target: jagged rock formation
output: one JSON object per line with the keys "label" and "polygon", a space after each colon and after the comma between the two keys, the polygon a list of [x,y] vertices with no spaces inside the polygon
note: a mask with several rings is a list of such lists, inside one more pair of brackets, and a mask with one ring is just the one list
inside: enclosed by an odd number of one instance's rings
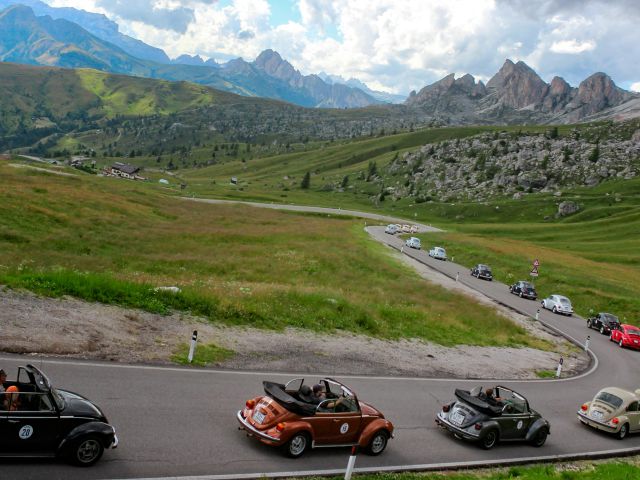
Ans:
{"label": "jagged rock formation", "polygon": [[634,120],[626,124],[610,123],[606,125],[585,127],[566,137],[543,134],[489,133],[469,138],[426,145],[416,152],[404,154],[393,161],[381,179],[388,188],[387,192],[396,198],[413,197],[418,201],[432,198],[446,201],[458,199],[471,200],[484,200],[499,195],[511,195],[518,199],[527,193],[539,191],[553,191],[570,186],[594,186],[609,178],[632,178],[640,174],[640,121]]}
{"label": "jagged rock formation", "polygon": [[639,110],[634,106],[631,110],[623,107],[630,103],[639,101],[640,95],[625,91],[616,86],[612,79],[604,73],[596,73],[582,82],[578,88],[573,88],[562,78],[554,77],[550,85],[544,82],[534,70],[521,61],[514,63],[510,60],[506,60],[503,66],[488,82],[486,86],[480,82],[476,83],[474,77],[468,74],[456,80],[452,73],[431,85],[425,87],[418,93],[412,92],[404,104],[422,109],[444,123],[492,123],[501,121],[505,123],[570,123],[584,120],[596,115],[600,117],[616,116],[616,109],[627,110],[627,119]]}

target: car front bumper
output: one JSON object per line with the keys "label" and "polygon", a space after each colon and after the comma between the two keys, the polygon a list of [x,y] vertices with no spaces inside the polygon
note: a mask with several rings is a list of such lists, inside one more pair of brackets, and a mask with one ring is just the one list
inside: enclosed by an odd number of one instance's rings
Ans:
{"label": "car front bumper", "polygon": [[454,425],[438,413],[435,419],[436,424],[441,428],[467,440],[473,441],[477,441],[481,438],[479,434],[473,434],[469,432]]}
{"label": "car front bumper", "polygon": [[253,436],[257,438],[263,442],[272,445],[279,445],[283,442],[280,438],[271,436],[259,430],[254,427],[244,418],[242,414],[242,410],[239,410],[236,415],[237,419],[241,426],[240,428],[245,430],[248,435]]}
{"label": "car front bumper", "polygon": [[586,415],[585,415],[581,410],[577,412],[578,419],[584,424],[596,429],[610,433],[617,433],[621,424],[615,427],[603,422],[598,421]]}

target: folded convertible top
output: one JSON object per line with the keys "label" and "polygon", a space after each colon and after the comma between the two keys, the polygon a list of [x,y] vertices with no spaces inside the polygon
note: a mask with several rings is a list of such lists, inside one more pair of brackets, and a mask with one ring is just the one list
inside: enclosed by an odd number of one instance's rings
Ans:
{"label": "folded convertible top", "polygon": [[490,404],[483,399],[477,396],[472,396],[469,391],[459,389],[455,389],[455,394],[458,399],[468,404],[478,411],[486,414],[493,417],[500,416],[502,412],[502,408],[498,406]]}
{"label": "folded convertible top", "polygon": [[285,392],[285,385],[267,381],[263,381],[264,390],[267,395],[275,400],[285,408],[293,413],[306,416],[313,416],[316,412],[316,406],[311,404],[305,403],[300,401]]}

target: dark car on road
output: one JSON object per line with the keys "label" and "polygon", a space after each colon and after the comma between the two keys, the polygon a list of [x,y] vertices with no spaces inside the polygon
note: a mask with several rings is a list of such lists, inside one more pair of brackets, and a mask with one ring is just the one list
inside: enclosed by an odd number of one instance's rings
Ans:
{"label": "dark car on road", "polygon": [[456,400],[443,406],[442,410],[437,415],[435,421],[442,428],[450,432],[457,438],[476,442],[484,449],[492,449],[498,442],[507,441],[525,441],[537,447],[541,447],[550,433],[550,423],[529,406],[527,399],[511,389],[501,386],[496,386],[488,396],[480,386],[470,391],[455,389]]}
{"label": "dark car on road", "polygon": [[491,281],[493,277],[491,269],[489,266],[483,264],[479,264],[471,269],[471,275],[476,277],[480,279],[483,279]]}
{"label": "dark car on road", "polygon": [[100,459],[105,449],[117,447],[118,441],[114,428],[109,424],[102,410],[89,400],[76,393],[52,387],[48,378],[38,369],[31,365],[18,368],[17,380],[4,382],[5,393],[0,394],[0,457],[63,457],[80,466],[91,466]]}
{"label": "dark car on road", "polygon": [[587,319],[587,327],[599,330],[600,333],[604,335],[610,335],[612,330],[617,329],[620,325],[618,317],[612,314],[604,312],[601,312],[596,315]]}
{"label": "dark car on road", "polygon": [[537,298],[537,293],[533,284],[529,282],[525,281],[518,281],[510,287],[510,293],[518,295],[522,298],[526,298],[534,300],[538,299]]}

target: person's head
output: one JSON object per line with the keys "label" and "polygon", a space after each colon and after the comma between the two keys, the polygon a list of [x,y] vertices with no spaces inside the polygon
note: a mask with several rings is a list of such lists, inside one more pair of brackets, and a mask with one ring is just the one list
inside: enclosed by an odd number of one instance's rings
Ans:
{"label": "person's head", "polygon": [[2,369],[0,369],[0,383],[4,383],[5,382],[7,377],[6,372]]}
{"label": "person's head", "polygon": [[320,384],[314,384],[312,388],[313,394],[317,396],[321,394],[322,392],[322,385]]}
{"label": "person's head", "polygon": [[487,388],[485,392],[485,395],[488,397],[493,397],[494,393],[493,388]]}

